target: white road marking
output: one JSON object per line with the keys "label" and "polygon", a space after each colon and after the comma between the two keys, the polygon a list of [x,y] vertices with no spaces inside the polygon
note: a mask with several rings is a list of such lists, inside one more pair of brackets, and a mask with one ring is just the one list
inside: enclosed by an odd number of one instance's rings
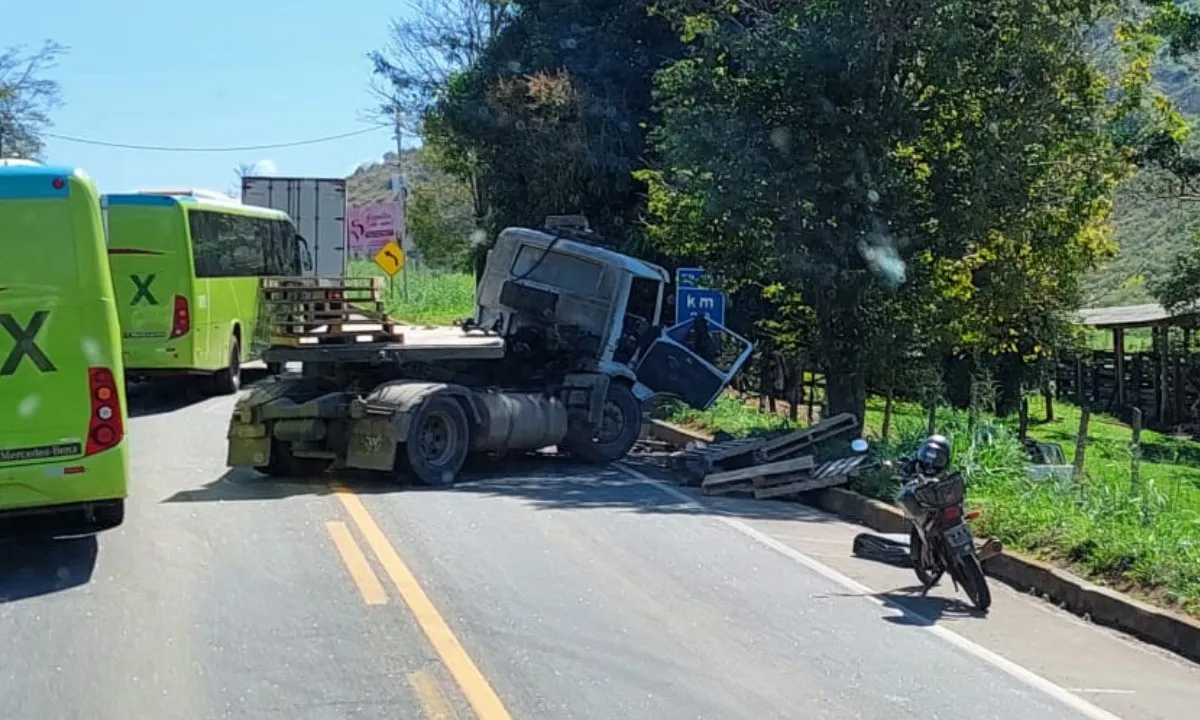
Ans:
{"label": "white road marking", "polygon": [[1072,708],[1091,720],[1124,720],[1118,716],[1092,704],[1071,691],[964,637],[903,606],[877,597],[877,592],[851,578],[737,519],[729,516],[719,509],[705,505],[690,495],[618,462],[614,465],[628,475],[655,488],[668,495],[689,505],[713,511],[716,519],[742,534],[768,547],[865,599],[881,606],[898,610],[909,618],[921,623],[918,627],[969,654],[1001,670],[1020,681]]}
{"label": "white road marking", "polygon": [[1110,694],[1129,695],[1136,694],[1136,691],[1127,689],[1086,688],[1068,688],[1069,691],[1078,693],[1101,694]]}

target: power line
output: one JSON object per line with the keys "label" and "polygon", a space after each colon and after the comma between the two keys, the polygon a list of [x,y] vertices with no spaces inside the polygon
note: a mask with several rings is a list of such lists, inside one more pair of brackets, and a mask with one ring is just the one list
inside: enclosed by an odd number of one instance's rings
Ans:
{"label": "power line", "polygon": [[277,149],[322,143],[365,134],[384,128],[390,128],[391,123],[381,124],[358,130],[339,134],[291,142],[282,143],[224,147],[179,147],[142,145],[112,142],[62,135],[47,132],[41,133],[47,137],[74,143],[142,151],[203,153],[238,152]]}

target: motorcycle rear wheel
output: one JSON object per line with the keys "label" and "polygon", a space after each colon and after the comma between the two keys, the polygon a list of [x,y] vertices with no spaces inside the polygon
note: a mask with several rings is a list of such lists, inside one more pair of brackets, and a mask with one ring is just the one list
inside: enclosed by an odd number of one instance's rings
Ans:
{"label": "motorcycle rear wheel", "polygon": [[915,573],[919,582],[926,588],[931,588],[938,583],[944,573],[944,569],[936,565],[931,567],[925,560],[924,544],[917,529],[914,527],[910,529],[910,558]]}
{"label": "motorcycle rear wheel", "polygon": [[991,602],[990,589],[978,557],[972,554],[960,558],[958,562],[959,576],[959,581],[975,608],[981,612],[986,612],[990,606]]}

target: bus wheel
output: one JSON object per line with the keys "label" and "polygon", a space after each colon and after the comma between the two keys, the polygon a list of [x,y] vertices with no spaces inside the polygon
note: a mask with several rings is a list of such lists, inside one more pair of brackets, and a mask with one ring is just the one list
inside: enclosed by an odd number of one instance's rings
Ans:
{"label": "bus wheel", "polygon": [[235,334],[231,339],[228,366],[214,375],[212,380],[214,392],[219,395],[230,395],[235,394],[239,391],[241,383],[240,350],[240,342]]}

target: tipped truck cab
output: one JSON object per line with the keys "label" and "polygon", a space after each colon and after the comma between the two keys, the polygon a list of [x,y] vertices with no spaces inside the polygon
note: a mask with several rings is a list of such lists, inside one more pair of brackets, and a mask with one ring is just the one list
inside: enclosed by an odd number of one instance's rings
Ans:
{"label": "tipped truck cab", "polygon": [[257,341],[260,277],[300,275],[304,257],[303,244],[286,213],[242,204],[233,198],[203,191],[170,190],[106,195],[103,199],[108,231],[108,250],[122,331],[122,344],[127,375],[134,380],[191,375],[207,381],[212,392],[229,395],[240,389],[242,364],[257,358],[261,347]]}
{"label": "tipped truck cab", "polygon": [[0,328],[0,497],[0,535],[81,535],[117,526],[123,521],[127,482],[126,408],[118,324],[98,196],[93,182],[80,170],[27,163],[0,164]]}

